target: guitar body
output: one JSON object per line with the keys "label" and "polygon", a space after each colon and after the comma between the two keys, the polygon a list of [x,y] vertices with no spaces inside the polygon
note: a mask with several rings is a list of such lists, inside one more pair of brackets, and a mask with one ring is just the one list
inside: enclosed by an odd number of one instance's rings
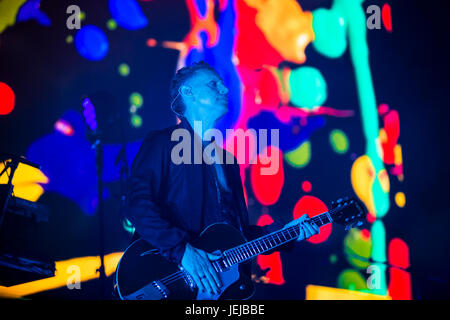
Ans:
{"label": "guitar body", "polygon": [[[299,237],[302,227],[298,224],[283,228],[248,242],[238,230],[228,224],[219,223],[211,225],[204,230],[196,241],[190,243],[195,247],[211,253],[218,253],[222,257],[212,263],[221,280],[222,286],[218,294],[203,293],[197,289],[192,278],[181,266],[171,262],[160,255],[159,251],[142,239],[133,242],[124,253],[117,267],[116,274],[116,284],[118,293],[121,299],[130,300],[160,300],[165,299],[188,300],[210,300],[227,299],[240,300],[250,298],[254,292],[254,285],[243,269],[250,270],[248,261],[260,254],[267,252]],[[330,210],[310,219],[319,227],[334,222],[343,225],[348,229],[356,225],[360,226],[365,213],[363,205],[357,200],[345,198],[337,201]]]}
{"label": "guitar body", "polygon": [[[248,263],[234,265],[218,273],[223,285],[219,294],[215,295],[200,292],[193,284],[192,279],[181,270],[179,265],[169,261],[159,254],[158,250],[154,248],[143,239],[139,239],[131,244],[124,253],[118,265],[116,272],[116,280],[117,290],[121,299],[128,300],[159,300],[164,299],[187,300],[210,300],[227,299],[240,300],[250,298],[254,292],[254,286],[249,277],[244,274],[243,269]],[[244,243],[247,241],[237,229],[227,224],[219,223],[207,227],[195,241],[190,244],[207,252],[219,253]]]}

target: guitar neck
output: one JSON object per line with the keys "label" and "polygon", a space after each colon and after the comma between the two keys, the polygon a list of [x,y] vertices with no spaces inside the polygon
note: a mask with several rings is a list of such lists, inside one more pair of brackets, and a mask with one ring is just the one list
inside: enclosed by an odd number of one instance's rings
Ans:
{"label": "guitar neck", "polygon": [[[293,226],[276,231],[251,241],[227,250],[223,252],[223,261],[226,265],[230,266],[237,263],[241,263],[251,259],[258,255],[274,249],[293,240],[297,239],[300,234],[300,227],[298,224]],[[331,210],[311,218],[319,227],[329,224],[333,221],[332,216],[333,210]]]}

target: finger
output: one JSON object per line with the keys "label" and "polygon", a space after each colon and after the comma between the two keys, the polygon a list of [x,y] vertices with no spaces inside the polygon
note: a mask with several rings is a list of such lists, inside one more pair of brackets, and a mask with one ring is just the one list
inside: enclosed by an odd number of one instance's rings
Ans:
{"label": "finger", "polygon": [[308,223],[309,229],[310,227],[311,236],[315,235],[316,233],[317,235],[317,232],[313,224],[315,223],[311,220]]}
{"label": "finger", "polygon": [[301,241],[305,239],[305,232],[302,224],[299,224],[299,228],[300,232],[299,237],[296,239],[299,241]]}
{"label": "finger", "polygon": [[303,214],[299,219],[301,220],[299,221],[304,221],[308,219],[309,219],[309,218],[308,214]]}
{"label": "finger", "polygon": [[208,259],[213,261],[218,259],[222,256],[218,254],[208,253],[207,254]]}
{"label": "finger", "polygon": [[210,275],[209,273],[208,266],[209,261],[207,258],[206,252],[202,251],[199,251],[199,260],[198,262],[200,267],[199,276],[201,280],[203,285],[208,292],[213,293],[214,291],[209,279]]}
{"label": "finger", "polygon": [[312,225],[312,221],[313,220],[309,219],[305,222],[306,228],[307,226],[309,233],[310,231],[311,236],[315,234],[315,231]]}
{"label": "finger", "polygon": [[200,277],[203,285],[204,286],[206,291],[212,294],[213,293],[215,292],[210,282],[209,277],[208,271],[204,268],[203,267],[202,273]]}
{"label": "finger", "polygon": [[[214,268],[211,262],[209,264],[209,268],[211,275],[212,275],[215,282],[217,286],[217,288],[220,288],[222,286],[219,275],[218,274]],[[209,257],[213,256],[215,260],[219,257],[216,256],[208,253],[208,257]]]}
{"label": "finger", "polygon": [[216,293],[220,292],[219,291],[219,289],[218,280],[216,280],[217,276],[216,277],[215,272],[212,267],[208,268],[207,268],[205,273],[207,277],[209,284],[213,291],[211,292]]}
{"label": "finger", "polygon": [[218,282],[219,282],[219,280],[217,274],[208,258],[209,254],[207,252],[203,252],[203,256],[204,258],[202,263],[205,274],[207,276],[210,286],[215,290],[213,291],[218,293],[218,289],[220,286]]}
{"label": "finger", "polygon": [[303,223],[304,228],[305,232],[305,238],[307,239],[312,236],[312,234],[309,226],[308,223]]}
{"label": "finger", "polygon": [[205,289],[200,278],[197,274],[197,272],[193,272],[192,271],[191,276],[194,280],[195,284],[196,284],[198,289],[203,292],[205,291]]}

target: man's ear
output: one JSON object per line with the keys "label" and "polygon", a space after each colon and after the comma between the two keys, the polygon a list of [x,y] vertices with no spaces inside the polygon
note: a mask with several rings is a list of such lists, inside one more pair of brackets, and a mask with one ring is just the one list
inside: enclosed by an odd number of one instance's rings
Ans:
{"label": "man's ear", "polygon": [[181,85],[183,86],[180,86],[179,91],[180,95],[185,96],[192,96],[192,91],[191,87],[185,85]]}

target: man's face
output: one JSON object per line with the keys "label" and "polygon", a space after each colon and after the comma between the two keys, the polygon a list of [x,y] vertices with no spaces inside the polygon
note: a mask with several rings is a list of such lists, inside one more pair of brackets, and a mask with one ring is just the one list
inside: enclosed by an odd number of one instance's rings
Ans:
{"label": "man's face", "polygon": [[185,84],[191,88],[192,96],[185,100],[187,108],[191,108],[191,113],[196,114],[203,119],[207,117],[218,119],[227,113],[228,109],[228,98],[227,96],[228,90],[223,81],[216,72],[206,69],[199,69],[195,73]]}

